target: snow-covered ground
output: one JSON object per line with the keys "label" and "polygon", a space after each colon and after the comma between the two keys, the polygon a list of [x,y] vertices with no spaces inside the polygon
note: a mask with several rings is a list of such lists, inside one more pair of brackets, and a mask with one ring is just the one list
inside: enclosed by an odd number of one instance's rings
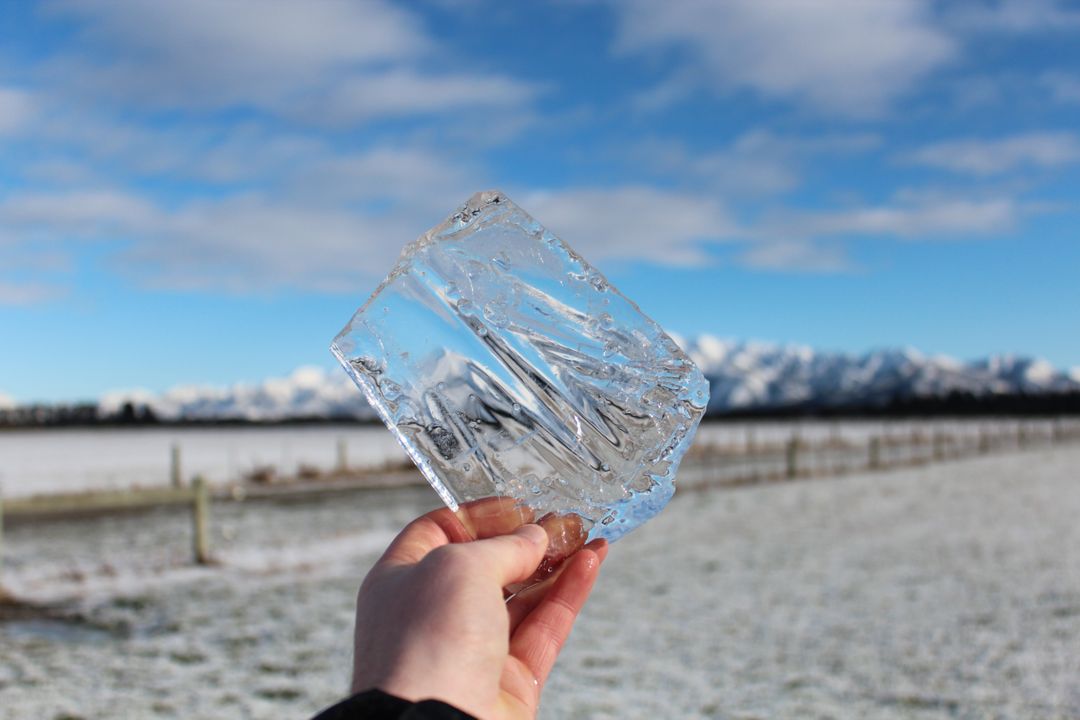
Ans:
{"label": "snow-covered ground", "polygon": [[[1080,554],[1080,448],[1059,447],[869,475],[681,493],[657,519],[614,546],[597,587],[545,692],[544,718],[1080,718]],[[23,595],[67,600],[82,621],[33,620],[0,624],[0,717],[235,718],[305,717],[345,692],[349,665],[352,604],[359,580],[398,527],[437,502],[431,490],[422,487],[341,494],[286,503],[256,502],[214,505],[214,544],[222,565],[203,569],[188,567],[190,519],[179,511],[11,526],[5,534],[4,583]]]}
{"label": "snow-covered ground", "polygon": [[200,473],[213,484],[236,480],[256,468],[271,466],[286,474],[294,473],[302,464],[327,470],[336,466],[338,441],[345,441],[348,464],[358,467],[376,467],[388,461],[406,461],[406,456],[390,433],[381,426],[298,426],[187,428],[36,430],[0,432],[0,486],[8,497],[45,493],[169,484],[171,449],[174,444],[180,448],[182,473],[186,479]]}
{"label": "snow-covered ground", "polygon": [[[180,447],[184,477],[201,474],[215,484],[233,481],[257,467],[274,466],[281,474],[293,474],[301,465],[329,470],[336,465],[338,442],[344,441],[349,465],[356,467],[376,467],[388,462],[407,462],[407,457],[383,426],[331,426],[172,428],[73,430],[29,430],[0,432],[0,490],[9,497],[56,492],[163,485],[170,482],[170,450],[173,445]],[[838,439],[865,445],[871,435],[906,437],[917,431],[928,437],[938,429],[975,438],[981,428],[1007,432],[1015,428],[1015,421],[970,422],[958,421],[830,422],[826,421],[778,422],[761,423],[707,423],[700,427],[695,443],[733,448],[783,442],[794,432],[809,443]],[[1049,434],[1051,425],[1044,422],[1032,427]]]}

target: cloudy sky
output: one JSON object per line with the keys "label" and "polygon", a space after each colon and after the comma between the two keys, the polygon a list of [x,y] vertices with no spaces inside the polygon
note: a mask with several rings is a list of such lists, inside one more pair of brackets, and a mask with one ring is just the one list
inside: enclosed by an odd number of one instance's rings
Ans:
{"label": "cloudy sky", "polygon": [[111,389],[259,380],[307,364],[330,365],[327,343],[390,267],[400,248],[481,188],[500,188],[579,250],[667,329],[857,352],[899,344],[967,359],[1003,351],[1039,355],[1063,368],[1080,363],[1080,5],[1038,0],[933,3],[916,0],[648,0],[536,2],[286,2],[275,0],[60,0],[35,3],[0,0],[0,394],[19,401],[89,398]]}

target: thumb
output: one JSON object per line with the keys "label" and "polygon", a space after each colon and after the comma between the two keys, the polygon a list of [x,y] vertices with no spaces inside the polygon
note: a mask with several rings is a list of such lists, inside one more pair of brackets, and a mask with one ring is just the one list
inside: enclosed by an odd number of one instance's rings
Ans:
{"label": "thumb", "polygon": [[482,557],[485,567],[489,568],[502,587],[525,580],[535,572],[544,556],[548,543],[548,534],[538,524],[526,524],[517,528],[513,533],[471,542],[465,546]]}

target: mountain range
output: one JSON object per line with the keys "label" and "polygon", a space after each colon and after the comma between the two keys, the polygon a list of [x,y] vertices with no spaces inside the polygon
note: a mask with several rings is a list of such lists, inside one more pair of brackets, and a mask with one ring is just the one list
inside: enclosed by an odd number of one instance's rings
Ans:
{"label": "mountain range", "polygon": [[[1044,360],[1006,354],[966,363],[945,356],[926,356],[913,349],[884,349],[860,355],[817,351],[804,346],[734,341],[703,335],[688,339],[675,337],[710,381],[711,393],[709,414],[782,410],[786,408],[816,409],[881,407],[900,401],[944,398],[958,393],[979,398],[996,396],[1080,393],[1080,368],[1062,372]],[[158,394],[141,391],[122,391],[106,394],[98,403],[100,417],[118,416],[126,405],[149,408],[157,418],[168,420],[225,420],[275,421],[293,418],[374,418],[374,413],[344,371],[302,366],[287,377],[231,387],[183,386]]]}

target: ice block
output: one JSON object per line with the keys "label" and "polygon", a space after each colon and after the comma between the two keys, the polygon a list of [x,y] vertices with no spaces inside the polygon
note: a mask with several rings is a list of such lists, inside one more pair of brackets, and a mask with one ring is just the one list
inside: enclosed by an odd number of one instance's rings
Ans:
{"label": "ice block", "polygon": [[571,546],[599,537],[613,541],[657,514],[673,496],[676,471],[708,403],[708,383],[692,361],[662,329],[560,238],[551,233],[499,191],[478,192],[460,210],[405,248],[394,268],[333,342],[332,351],[451,511],[472,507],[516,508],[522,521],[540,520],[550,530],[556,526]]}

